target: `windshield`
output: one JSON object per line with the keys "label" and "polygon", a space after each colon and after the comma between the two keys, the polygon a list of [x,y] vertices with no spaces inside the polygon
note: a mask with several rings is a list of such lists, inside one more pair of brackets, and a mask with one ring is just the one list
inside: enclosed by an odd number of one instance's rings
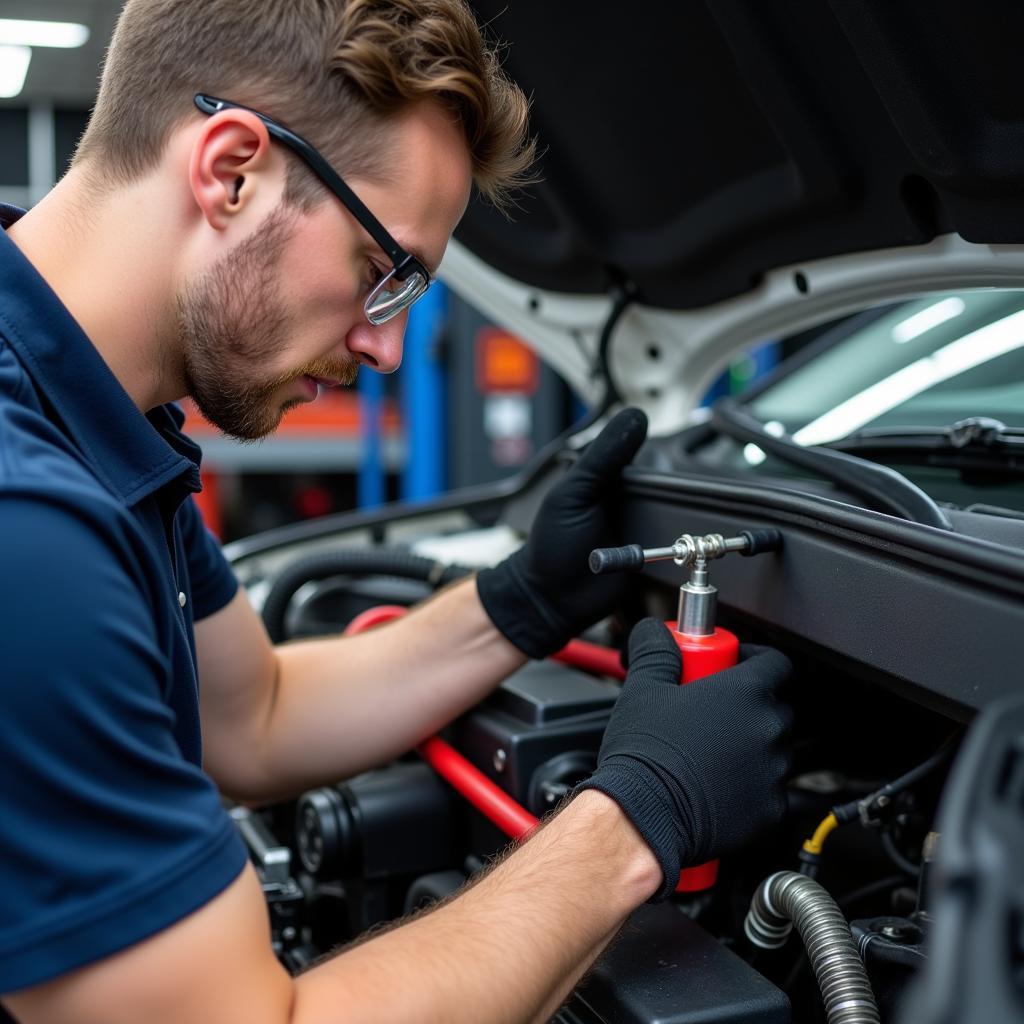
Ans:
{"label": "windshield", "polygon": [[865,427],[947,426],[971,416],[991,416],[1011,426],[1024,426],[1024,291],[995,290],[937,295],[896,306],[784,376],[748,403],[756,418],[779,423],[801,444],[822,444],[842,438]]}
{"label": "windshield", "polygon": [[[873,310],[840,324],[780,367],[769,383],[751,388],[750,397],[738,396],[749,412],[773,434],[788,433],[801,445],[825,445],[865,430],[895,432],[905,427],[943,429],[972,416],[994,418],[1009,427],[1024,427],[1024,290],[990,290],[938,294]],[[1006,459],[996,471],[981,472],[956,454],[916,454],[908,449],[870,452],[855,447],[854,454],[882,462],[905,475],[938,502],[962,508],[983,504],[1024,512],[1024,482]],[[785,478],[808,478],[807,472],[769,456],[755,444],[738,444],[723,436],[702,445],[696,455],[698,461]]]}

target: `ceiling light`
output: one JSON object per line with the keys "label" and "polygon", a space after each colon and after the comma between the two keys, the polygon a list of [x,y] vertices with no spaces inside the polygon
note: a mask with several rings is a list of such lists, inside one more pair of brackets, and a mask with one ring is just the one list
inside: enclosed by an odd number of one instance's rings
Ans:
{"label": "ceiling light", "polygon": [[74,48],[84,45],[90,34],[88,27],[82,24],[50,21],[37,21],[0,18],[0,45],[39,47]]}
{"label": "ceiling light", "polygon": [[750,443],[743,448],[743,455],[748,464],[754,466],[759,465],[765,461],[767,457],[765,452],[757,445]]}
{"label": "ceiling light", "polygon": [[33,51],[28,46],[0,45],[0,98],[11,98],[17,96],[22,90]]}
{"label": "ceiling light", "polygon": [[935,303],[895,325],[892,330],[892,340],[898,344],[905,343],[960,315],[965,310],[965,303],[961,298],[953,296]]}

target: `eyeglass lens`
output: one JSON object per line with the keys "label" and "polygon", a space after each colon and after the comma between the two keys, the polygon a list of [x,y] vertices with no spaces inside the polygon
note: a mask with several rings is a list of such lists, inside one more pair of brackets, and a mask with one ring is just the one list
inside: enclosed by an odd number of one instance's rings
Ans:
{"label": "eyeglass lens", "polygon": [[373,325],[379,325],[389,320],[408,307],[426,291],[430,281],[417,271],[412,273],[403,280],[397,280],[393,271],[380,281],[367,298],[365,305],[365,312],[368,319]]}

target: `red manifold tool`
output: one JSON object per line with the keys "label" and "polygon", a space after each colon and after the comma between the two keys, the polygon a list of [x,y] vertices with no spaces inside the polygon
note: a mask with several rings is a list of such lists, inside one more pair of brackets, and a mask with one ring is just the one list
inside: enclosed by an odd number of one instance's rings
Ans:
{"label": "red manifold tool", "polygon": [[[682,685],[737,664],[739,641],[733,633],[715,625],[717,590],[709,584],[707,562],[731,552],[750,555],[781,548],[782,536],[777,530],[748,531],[728,540],[717,533],[701,537],[681,536],[671,547],[645,550],[638,545],[592,551],[589,564],[594,573],[641,569],[647,562],[670,559],[691,569],[691,576],[680,588],[678,619],[668,623],[683,656]],[[433,736],[418,746],[418,753],[460,794],[511,838],[521,841],[535,828],[539,821],[443,739]],[[551,657],[565,664],[622,679],[626,676],[615,650],[576,639]],[[711,888],[717,879],[717,860],[682,870],[676,892],[698,892]],[[378,606],[359,614],[345,629],[346,636],[363,632],[406,614],[403,606]]]}
{"label": "red manifold tool", "polygon": [[[677,620],[667,623],[683,656],[680,684],[686,684],[732,666],[738,662],[739,642],[735,634],[716,625],[717,589],[708,582],[708,562],[732,552],[748,556],[781,548],[782,538],[778,530],[747,531],[728,539],[719,534],[700,536],[682,535],[670,547],[644,550],[640,545],[594,550],[589,563],[594,574],[639,569],[649,562],[672,559],[678,566],[690,568],[690,577],[680,588]],[[681,870],[676,892],[699,892],[711,888],[717,880],[718,864],[717,860]]]}

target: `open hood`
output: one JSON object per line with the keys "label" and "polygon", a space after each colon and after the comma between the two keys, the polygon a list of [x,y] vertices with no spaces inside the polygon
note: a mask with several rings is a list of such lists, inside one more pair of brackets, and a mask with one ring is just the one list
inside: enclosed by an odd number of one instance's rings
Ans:
{"label": "open hood", "polygon": [[532,125],[542,146],[541,182],[527,190],[512,221],[482,203],[472,203],[442,268],[447,280],[473,303],[532,342],[582,396],[593,401],[604,388],[595,375],[597,341],[617,288],[635,289],[636,301],[617,326],[607,362],[622,397],[647,407],[656,430],[674,429],[685,419],[718,369],[740,348],[868,304],[946,287],[1024,286],[1024,93],[1019,74],[1024,6],[1014,0],[963,0],[672,0],[635,8],[566,0],[552,4],[478,0],[473,7],[494,36],[508,44],[505,68],[533,98]]}

